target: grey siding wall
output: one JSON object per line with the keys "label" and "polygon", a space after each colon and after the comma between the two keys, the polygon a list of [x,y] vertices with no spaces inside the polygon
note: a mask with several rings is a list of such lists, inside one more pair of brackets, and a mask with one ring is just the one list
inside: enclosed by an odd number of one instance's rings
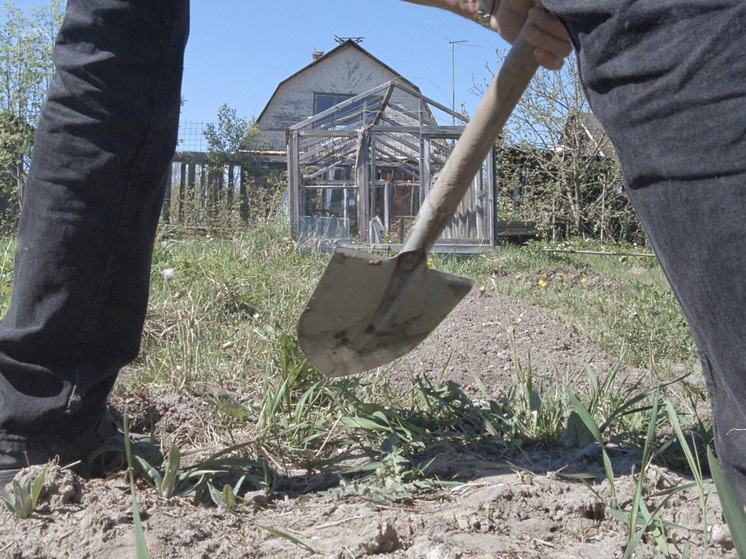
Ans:
{"label": "grey siding wall", "polygon": [[363,93],[394,78],[395,74],[355,48],[349,47],[332,54],[315,65],[308,68],[281,85],[267,106],[258,124],[262,130],[283,130],[313,114],[314,93],[330,93],[352,95]]}

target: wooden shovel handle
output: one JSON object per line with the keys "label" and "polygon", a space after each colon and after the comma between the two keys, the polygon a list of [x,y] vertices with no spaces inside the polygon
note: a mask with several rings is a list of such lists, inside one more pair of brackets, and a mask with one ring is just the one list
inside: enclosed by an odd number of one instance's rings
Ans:
{"label": "wooden shovel handle", "polygon": [[460,202],[509,117],[538,67],[533,55],[534,47],[527,42],[522,32],[516,40],[454,148],[436,182],[419,211],[415,222],[402,250],[403,252],[423,249],[425,253],[431,248],[455,213]]}

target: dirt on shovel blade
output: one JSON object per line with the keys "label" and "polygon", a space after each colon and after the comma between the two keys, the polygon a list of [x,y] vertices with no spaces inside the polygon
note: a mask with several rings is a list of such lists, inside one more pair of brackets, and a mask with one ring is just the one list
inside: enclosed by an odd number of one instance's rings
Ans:
{"label": "dirt on shovel blade", "polygon": [[320,371],[328,376],[336,377],[362,372],[386,364],[407,353],[426,338],[470,290],[472,282],[465,278],[429,269],[426,264],[426,255],[421,252],[404,252],[392,258],[346,249],[337,249],[299,321],[297,331],[300,346],[311,363]]}

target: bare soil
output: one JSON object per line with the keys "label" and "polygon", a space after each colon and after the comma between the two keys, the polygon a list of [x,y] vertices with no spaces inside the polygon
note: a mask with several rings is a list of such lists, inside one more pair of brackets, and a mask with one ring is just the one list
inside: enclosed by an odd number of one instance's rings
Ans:
{"label": "bare soil", "polygon": [[[142,481],[136,488],[150,558],[355,558],[372,556],[403,559],[530,558],[553,559],[623,557],[628,527],[614,519],[607,504],[610,492],[599,457],[580,457],[574,449],[542,446],[517,455],[442,456],[435,466],[446,476],[458,475],[465,484],[396,503],[384,503],[358,496],[341,498],[314,493],[304,471],[295,472],[301,491],[249,493],[237,516],[220,507],[196,506],[185,498],[163,499]],[[491,398],[505,391],[515,379],[514,362],[525,363],[529,354],[537,379],[562,379],[590,365],[602,379],[615,361],[569,328],[550,320],[536,309],[496,294],[474,292],[450,315],[431,337],[390,370],[393,384],[406,391],[409,366],[414,373],[457,381],[469,395],[480,396],[476,374]],[[0,511],[0,558],[127,558],[135,556],[132,506],[129,483],[121,472],[106,479],[82,479],[69,471],[54,466],[47,471],[46,492],[31,519],[18,520],[7,510]],[[182,449],[201,445],[215,424],[214,408],[205,397],[155,390],[113,399],[112,406],[120,410],[147,404],[154,413],[156,434],[166,446],[177,443]],[[670,532],[689,541],[691,558],[737,557],[716,497],[707,503],[707,534],[698,492],[694,489],[676,494],[659,514],[682,528]],[[639,458],[629,448],[612,451],[617,490],[622,501],[633,496]],[[660,491],[692,481],[683,473],[655,465],[646,472],[647,487]],[[635,557],[664,557],[652,537],[645,537]],[[619,375],[626,383],[647,378],[648,372],[623,365]],[[303,539],[314,552],[272,533],[261,526],[289,531]],[[593,490],[581,482],[575,474],[583,474]],[[680,556],[670,542],[673,557]],[[19,475],[34,476],[34,469]]]}

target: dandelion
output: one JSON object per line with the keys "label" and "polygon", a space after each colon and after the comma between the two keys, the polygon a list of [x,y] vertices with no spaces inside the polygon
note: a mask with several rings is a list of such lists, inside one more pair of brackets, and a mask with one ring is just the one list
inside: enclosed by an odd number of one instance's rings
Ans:
{"label": "dandelion", "polygon": [[518,273],[516,276],[515,274],[515,279],[520,279],[521,277],[520,273],[519,275]]}
{"label": "dandelion", "polygon": [[431,266],[433,262],[433,258],[428,258],[427,263],[428,266]]}
{"label": "dandelion", "polygon": [[167,268],[167,269],[162,270],[161,275],[164,281],[168,283],[172,281],[176,276],[176,272],[174,268]]}
{"label": "dandelion", "polygon": [[587,278],[582,278],[581,281],[581,283],[586,283],[588,281]]}
{"label": "dandelion", "polygon": [[548,285],[547,282],[542,279],[543,280],[539,280],[538,285],[542,287],[546,287]]}

